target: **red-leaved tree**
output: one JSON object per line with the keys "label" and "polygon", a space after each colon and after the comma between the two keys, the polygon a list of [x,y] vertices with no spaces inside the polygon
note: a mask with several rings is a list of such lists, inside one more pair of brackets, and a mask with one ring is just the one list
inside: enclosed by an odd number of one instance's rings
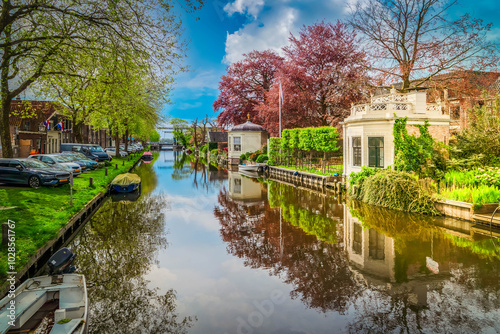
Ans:
{"label": "red-leaved tree", "polygon": [[252,120],[259,121],[256,107],[260,104],[264,103],[267,93],[274,82],[276,73],[283,63],[283,58],[273,51],[268,50],[266,51],[253,51],[248,54],[244,55],[244,59],[229,66],[226,75],[222,76],[219,86],[220,93],[213,105],[214,110],[220,112],[217,118],[219,125],[224,127],[242,123],[246,120],[248,114],[251,116]]}
{"label": "red-leaved tree", "polygon": [[[365,54],[359,50],[355,39],[357,35],[344,24],[338,21],[335,25],[323,22],[308,26],[304,26],[297,37],[293,35],[290,36],[290,45],[284,48],[289,65],[279,74],[290,77],[295,86],[294,91],[300,94],[303,98],[304,104],[308,109],[309,116],[316,118],[318,125],[334,125],[343,120],[350,107],[351,102],[358,102],[363,96],[363,88],[366,81],[365,72]],[[311,101],[315,101],[313,105],[309,105]]]}

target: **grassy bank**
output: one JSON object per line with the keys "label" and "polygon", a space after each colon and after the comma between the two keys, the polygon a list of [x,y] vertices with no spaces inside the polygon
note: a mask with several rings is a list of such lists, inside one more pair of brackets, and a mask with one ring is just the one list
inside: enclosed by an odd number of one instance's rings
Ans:
{"label": "grassy bank", "polygon": [[[73,206],[70,206],[70,184],[58,187],[43,187],[36,189],[21,187],[10,187],[6,189],[0,189],[0,206],[6,208],[12,207],[14,208],[0,210],[0,222],[11,220],[16,223],[15,231],[16,261],[15,266],[17,271],[24,267],[36,251],[56,236],[58,232],[70,219],[74,215],[99,193],[106,191],[108,183],[117,175],[130,169],[141,155],[137,154],[128,161],[128,157],[122,158],[113,158],[112,165],[108,167],[108,173],[106,177],[104,168],[82,174],[74,179],[73,194]],[[4,277],[7,271],[7,247],[3,245],[0,249],[0,278]],[[89,177],[93,177],[93,186],[89,187]],[[114,169],[117,164],[119,169]]]}
{"label": "grassy bank", "polygon": [[327,176],[334,176],[336,173],[338,177],[342,175],[343,165],[329,165],[327,169],[324,172],[321,167],[309,166],[305,165],[301,166],[293,165],[278,165],[280,166],[275,166],[277,167],[289,169],[306,172],[318,175]]}

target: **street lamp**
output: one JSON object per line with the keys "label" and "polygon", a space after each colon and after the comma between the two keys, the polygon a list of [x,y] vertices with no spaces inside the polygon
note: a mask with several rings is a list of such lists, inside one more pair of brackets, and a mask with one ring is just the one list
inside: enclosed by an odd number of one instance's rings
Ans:
{"label": "street lamp", "polygon": [[42,133],[40,136],[40,144],[39,153],[42,153],[42,144],[43,138],[43,133],[45,129],[45,125],[42,123],[40,123],[39,126],[39,132]]}

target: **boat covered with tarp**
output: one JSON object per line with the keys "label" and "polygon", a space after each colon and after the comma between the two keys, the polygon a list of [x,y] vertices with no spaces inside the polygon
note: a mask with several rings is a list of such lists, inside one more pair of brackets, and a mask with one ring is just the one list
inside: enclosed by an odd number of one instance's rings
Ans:
{"label": "boat covered with tarp", "polygon": [[115,179],[111,183],[111,190],[122,193],[130,192],[134,191],[140,187],[141,182],[141,178],[137,174],[131,173],[126,173],[116,176]]}
{"label": "boat covered with tarp", "polygon": [[152,152],[148,151],[143,153],[142,157],[141,157],[144,163],[151,163],[153,159],[153,155]]}

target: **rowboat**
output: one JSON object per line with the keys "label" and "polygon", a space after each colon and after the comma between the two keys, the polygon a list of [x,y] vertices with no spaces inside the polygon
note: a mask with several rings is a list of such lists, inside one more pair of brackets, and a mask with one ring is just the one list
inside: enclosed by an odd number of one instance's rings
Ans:
{"label": "rowboat", "polygon": [[130,173],[125,173],[117,176],[115,178],[111,183],[111,189],[117,192],[124,193],[132,192],[133,191],[139,188],[141,182],[141,178],[136,174]]}
{"label": "rowboat", "polygon": [[28,279],[0,301],[0,334],[26,333],[55,334],[82,334],[87,333],[88,303],[85,276],[72,273],[74,268],[71,264],[76,256],[69,249],[63,248],[54,254],[49,260],[49,275],[36,277]]}
{"label": "rowboat", "polygon": [[257,164],[253,165],[238,165],[238,171],[249,172],[256,172],[260,173],[264,171],[266,166],[268,166],[265,164]]}

